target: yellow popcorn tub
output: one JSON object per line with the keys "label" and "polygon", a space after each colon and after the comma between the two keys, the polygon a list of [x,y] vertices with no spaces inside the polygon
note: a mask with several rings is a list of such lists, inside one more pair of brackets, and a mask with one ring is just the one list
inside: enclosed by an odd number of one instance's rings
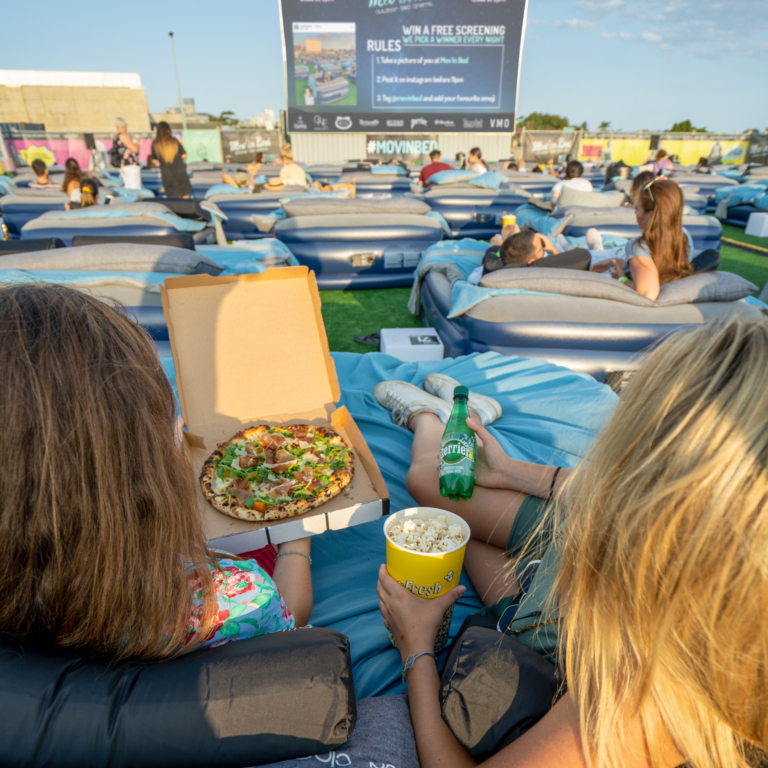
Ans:
{"label": "yellow popcorn tub", "polygon": [[[431,599],[444,595],[459,584],[466,545],[470,537],[469,525],[461,518],[453,513],[438,508],[416,507],[399,511],[388,516],[383,525],[386,541],[387,570],[391,576],[414,594],[427,599]],[[461,527],[462,536],[460,545],[449,552],[433,553],[421,553],[406,549],[392,541],[389,534],[393,527],[408,519],[428,520],[443,515],[447,526],[456,525]],[[435,652],[441,651],[447,642],[453,610],[452,605],[443,617],[435,644]],[[390,632],[390,639],[395,646],[397,644]]]}

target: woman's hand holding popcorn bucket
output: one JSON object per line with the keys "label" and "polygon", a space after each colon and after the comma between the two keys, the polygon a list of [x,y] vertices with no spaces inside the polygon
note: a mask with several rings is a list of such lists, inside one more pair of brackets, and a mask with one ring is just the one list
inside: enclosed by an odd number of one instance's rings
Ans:
{"label": "woman's hand holding popcorn bucket", "polygon": [[400,511],[389,516],[384,524],[387,554],[387,565],[381,565],[377,589],[380,599],[379,606],[392,642],[400,650],[403,660],[428,652],[436,653],[443,649],[447,642],[454,605],[465,590],[459,583],[466,545],[471,535],[468,524],[455,514],[435,508],[418,507]]}

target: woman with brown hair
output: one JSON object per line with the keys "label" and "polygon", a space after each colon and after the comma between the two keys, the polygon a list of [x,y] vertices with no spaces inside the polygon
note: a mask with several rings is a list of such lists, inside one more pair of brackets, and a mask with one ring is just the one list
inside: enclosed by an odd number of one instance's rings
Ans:
{"label": "woman with brown hair", "polygon": [[169,123],[162,121],[157,124],[156,136],[152,143],[151,156],[155,158],[159,163],[163,186],[166,197],[175,197],[188,198],[191,193],[192,188],[185,164],[187,155],[182,143],[172,135]]}
{"label": "woman with brown hair", "polygon": [[84,176],[79,164],[75,158],[67,158],[65,165],[65,175],[62,184],[62,191],[66,193],[73,202],[79,202],[79,194],[81,181],[83,180]]}
{"label": "woman with brown hair", "polygon": [[658,297],[661,285],[691,275],[695,269],[690,262],[690,244],[682,225],[684,205],[684,197],[678,183],[658,176],[640,188],[635,200],[635,212],[638,226],[643,234],[625,244],[623,260],[614,258],[597,262],[591,269],[595,272],[610,272],[613,277],[652,301]]}
{"label": "woman with brown hair", "polygon": [[123,314],[87,295],[64,287],[40,284],[0,288],[0,452],[6,463],[0,481],[0,632],[35,641],[50,642],[117,659],[126,658],[163,659],[192,649],[307,624],[312,603],[308,539],[281,546],[272,579],[257,563],[210,550],[205,542],[196,497],[196,480],[178,432],[175,396],[149,336]]}

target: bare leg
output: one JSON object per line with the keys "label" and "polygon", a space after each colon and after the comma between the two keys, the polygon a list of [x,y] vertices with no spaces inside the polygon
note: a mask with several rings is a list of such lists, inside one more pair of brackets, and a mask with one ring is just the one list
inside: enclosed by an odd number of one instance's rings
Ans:
{"label": "bare leg", "polygon": [[503,549],[471,539],[468,543],[465,553],[464,566],[471,582],[481,599],[484,605],[490,605],[505,597],[517,594],[519,590],[514,571],[514,562],[507,557]]}
{"label": "bare leg", "polygon": [[438,461],[439,447],[445,429],[439,418],[431,413],[422,413],[414,417],[411,424],[414,434],[411,465],[406,480],[407,490],[420,505],[445,509],[459,515],[467,522],[471,530],[473,539],[492,545],[501,550],[505,550],[516,514],[526,495],[515,491],[485,488],[476,485],[471,499],[454,501],[440,495],[439,486]]}

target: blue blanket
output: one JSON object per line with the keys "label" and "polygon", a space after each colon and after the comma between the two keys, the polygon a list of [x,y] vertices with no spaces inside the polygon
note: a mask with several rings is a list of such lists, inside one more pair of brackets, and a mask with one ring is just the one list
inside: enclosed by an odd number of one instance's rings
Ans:
{"label": "blue blanket", "polygon": [[[276,256],[282,256],[289,257],[292,266],[299,266],[299,262],[284,243],[273,238],[265,238],[260,240],[223,246],[217,245],[196,245],[196,251],[205,255],[225,267],[224,275],[264,271],[264,267],[260,263],[265,259]],[[257,264],[261,269],[256,268]]]}
{"label": "blue blanket", "polygon": [[764,210],[768,210],[768,194],[765,187],[761,185],[744,185],[736,187],[726,187],[715,189],[715,198],[718,203],[726,199],[727,208],[749,203]]}
{"label": "blue blanket", "polygon": [[[584,456],[603,420],[611,413],[618,399],[610,389],[586,375],[540,361],[489,353],[426,363],[405,363],[384,354],[333,353],[342,393],[340,404],[349,408],[376,460],[389,489],[392,512],[416,505],[403,485],[410,462],[412,433],[392,424],[390,413],[378,405],[370,392],[380,380],[397,379],[420,385],[428,373],[445,372],[478,392],[495,397],[501,404],[505,415],[490,428],[510,456],[520,460],[573,467]],[[375,590],[379,565],[385,562],[385,546],[381,521],[376,521],[342,531],[328,532],[312,539],[312,574],[315,598],[311,624],[334,629],[350,637],[354,680],[357,699],[400,692],[400,655],[390,644],[378,610],[378,597]],[[481,607],[479,598],[463,572],[460,582],[469,588],[456,605],[451,630],[453,637],[466,617]],[[171,359],[162,361],[173,383],[175,377]],[[441,671],[445,661],[445,651],[438,657]]]}

